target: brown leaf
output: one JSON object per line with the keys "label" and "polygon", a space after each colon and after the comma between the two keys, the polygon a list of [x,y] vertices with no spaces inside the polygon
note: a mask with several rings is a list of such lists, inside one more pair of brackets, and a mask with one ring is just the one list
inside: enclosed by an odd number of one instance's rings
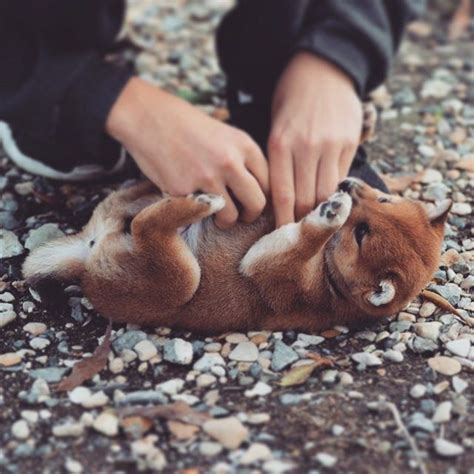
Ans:
{"label": "brown leaf", "polygon": [[196,435],[199,430],[199,427],[189,424],[184,423],[177,421],[171,420],[167,422],[168,428],[175,438],[179,440],[188,440],[192,438]]}
{"label": "brown leaf", "polygon": [[325,367],[331,367],[334,365],[334,361],[330,359],[322,357],[318,354],[314,353],[308,353],[307,357],[313,359],[313,362],[308,364],[298,366],[291,369],[285,373],[279,383],[280,386],[288,386],[299,385],[305,383],[309,378],[313,372],[316,368]]}
{"label": "brown leaf", "polygon": [[424,298],[433,303],[442,309],[455,315],[460,316],[460,314],[445,298],[438,294],[429,290],[424,289],[421,293]]}
{"label": "brown leaf", "polygon": [[200,426],[206,421],[212,418],[209,414],[195,411],[188,405],[185,402],[180,401],[167,405],[149,406],[145,406],[127,407],[119,411],[121,416],[140,416],[151,419],[158,418],[163,418],[167,420],[179,421],[185,423]]}
{"label": "brown leaf", "polygon": [[470,0],[460,0],[459,4],[452,18],[448,27],[448,38],[451,40],[455,40],[460,38],[463,34],[468,29],[470,21],[471,9]]}
{"label": "brown leaf", "polygon": [[61,381],[55,388],[56,391],[69,391],[80,385],[85,381],[90,379],[104,368],[107,362],[107,357],[110,351],[110,339],[112,327],[112,322],[109,320],[105,335],[101,344],[96,349],[91,357],[88,357],[75,364],[70,375]]}
{"label": "brown leaf", "polygon": [[327,339],[335,338],[341,334],[341,332],[335,329],[328,329],[330,330],[323,331],[321,334],[321,336]]}
{"label": "brown leaf", "polygon": [[120,420],[120,424],[124,431],[132,437],[136,439],[140,438],[153,427],[153,422],[147,418],[138,416],[128,416],[130,417],[125,417]]}
{"label": "brown leaf", "polygon": [[398,176],[392,176],[384,174],[381,174],[382,179],[387,187],[391,193],[400,193],[404,191],[410,187],[414,183],[419,181],[422,177],[424,173],[424,170],[414,174]]}
{"label": "brown leaf", "polygon": [[456,168],[462,170],[474,173],[474,155],[470,155],[466,158],[464,158],[458,161],[455,165]]}

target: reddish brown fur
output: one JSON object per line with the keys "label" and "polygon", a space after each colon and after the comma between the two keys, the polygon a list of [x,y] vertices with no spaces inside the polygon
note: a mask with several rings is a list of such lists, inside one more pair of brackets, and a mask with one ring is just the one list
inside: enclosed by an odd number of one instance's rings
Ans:
{"label": "reddish brown fur", "polygon": [[[447,211],[431,222],[422,203],[392,197],[392,204],[377,201],[383,194],[359,183],[353,193],[352,213],[340,229],[322,228],[303,220],[297,244],[275,255],[264,256],[253,265],[250,276],[244,276],[239,268],[242,259],[250,247],[264,235],[272,231],[274,224],[269,210],[254,225],[239,224],[227,231],[219,230],[209,218],[204,225],[204,234],[194,256],[177,229],[210,215],[209,206],[192,198],[164,198],[147,183],[111,195],[96,210],[90,222],[79,235],[61,239],[64,246],[68,239],[81,239],[82,243],[100,236],[81,266],[76,259],[68,258],[48,271],[41,272],[33,262],[34,252],[25,263],[24,273],[33,282],[45,277],[68,280],[73,273],[80,281],[86,295],[100,313],[117,321],[146,325],[176,327],[199,332],[218,333],[232,330],[287,329],[315,331],[342,323],[347,324],[395,313],[404,307],[424,287],[437,267]],[[397,294],[391,303],[378,307],[369,304],[366,297],[385,278],[392,279]],[[363,220],[372,228],[360,250],[353,237],[354,225]],[[132,217],[131,236],[125,233],[126,222]],[[336,292],[327,277],[328,271],[342,296]],[[48,248],[51,254],[58,243],[53,242]]]}

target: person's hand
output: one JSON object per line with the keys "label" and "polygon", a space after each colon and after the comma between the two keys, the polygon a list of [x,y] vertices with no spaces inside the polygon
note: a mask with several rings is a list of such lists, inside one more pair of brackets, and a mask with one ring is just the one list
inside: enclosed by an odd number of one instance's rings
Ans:
{"label": "person's hand", "polygon": [[106,131],[125,146],[143,173],[163,191],[175,196],[185,195],[198,191],[219,194],[226,199],[226,207],[216,215],[216,223],[221,227],[230,227],[239,216],[235,201],[240,202],[242,209],[241,219],[249,223],[259,216],[265,205],[269,183],[267,163],[258,145],[244,132],[210,117],[186,102],[138,78],[132,78],[113,106],[106,123]]}
{"label": "person's hand", "polygon": [[328,198],[336,189],[338,182],[346,177],[360,139],[362,123],[362,107],[351,80],[347,75],[330,63],[309,53],[303,52],[294,56],[284,71],[277,85],[272,104],[272,123],[268,146],[272,200],[277,227],[303,217],[314,208],[316,204]]}

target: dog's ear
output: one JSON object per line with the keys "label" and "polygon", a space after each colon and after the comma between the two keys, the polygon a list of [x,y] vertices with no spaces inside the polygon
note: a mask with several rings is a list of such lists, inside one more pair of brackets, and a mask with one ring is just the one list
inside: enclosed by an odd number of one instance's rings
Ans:
{"label": "dog's ear", "polygon": [[429,220],[433,226],[443,225],[446,221],[448,214],[451,208],[453,203],[451,199],[445,199],[436,205],[435,207],[428,210],[428,216]]}
{"label": "dog's ear", "polygon": [[382,280],[374,291],[371,291],[367,297],[368,301],[374,306],[378,307],[390,303],[394,299],[396,291],[393,283],[389,280]]}

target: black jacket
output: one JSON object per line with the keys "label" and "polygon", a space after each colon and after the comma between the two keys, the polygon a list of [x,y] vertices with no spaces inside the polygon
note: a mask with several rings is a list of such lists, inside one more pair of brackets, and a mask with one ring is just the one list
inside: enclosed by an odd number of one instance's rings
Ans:
{"label": "black jacket", "polygon": [[[123,0],[0,0],[0,117],[35,140],[47,143],[57,143],[85,154],[92,160],[110,166],[117,157],[104,152],[104,126],[108,112],[133,72],[105,62],[103,56],[114,42],[123,22],[125,5]],[[270,95],[276,79],[291,55],[297,50],[308,50],[335,63],[351,77],[361,97],[384,80],[406,23],[413,16],[413,0],[286,0],[243,0],[227,15],[218,31],[217,47],[222,67],[235,86],[266,97]]]}

